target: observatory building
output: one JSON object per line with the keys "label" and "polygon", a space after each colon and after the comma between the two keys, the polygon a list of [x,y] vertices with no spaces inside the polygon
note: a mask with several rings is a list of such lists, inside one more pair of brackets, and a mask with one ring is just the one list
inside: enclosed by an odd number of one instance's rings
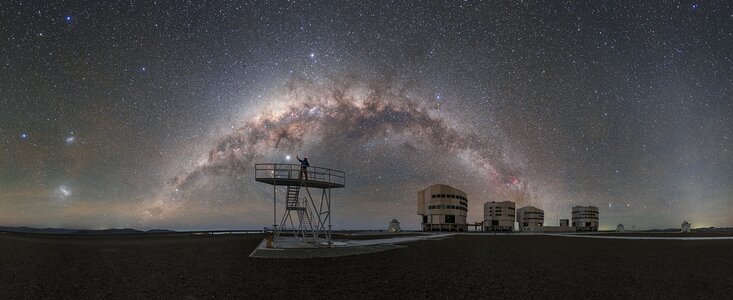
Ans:
{"label": "observatory building", "polygon": [[505,201],[499,202],[492,201],[484,203],[484,231],[513,231],[515,218],[515,203],[510,201]]}
{"label": "observatory building", "polygon": [[422,221],[421,223],[423,231],[467,231],[467,225],[466,221],[467,215],[467,196],[465,192],[447,185],[436,184],[417,192],[417,214],[422,216]]}
{"label": "observatory building", "polygon": [[401,232],[401,229],[400,224],[397,219],[393,219],[389,224],[388,228],[388,232],[391,233],[397,233]]}
{"label": "observatory building", "polygon": [[691,223],[685,220],[681,225],[681,232],[685,233],[686,232],[691,232]]}
{"label": "observatory building", "polygon": [[576,231],[597,231],[599,224],[599,212],[598,207],[594,206],[574,206],[572,209],[572,226],[575,227]]}
{"label": "observatory building", "polygon": [[533,231],[533,228],[541,229],[543,225],[544,221],[544,210],[530,206],[519,208],[516,212],[517,221],[519,224],[519,231]]}

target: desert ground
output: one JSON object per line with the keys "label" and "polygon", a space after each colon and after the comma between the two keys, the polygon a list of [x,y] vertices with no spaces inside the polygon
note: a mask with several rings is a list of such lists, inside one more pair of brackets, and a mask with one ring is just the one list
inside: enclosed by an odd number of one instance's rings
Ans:
{"label": "desert ground", "polygon": [[45,298],[155,298],[200,299],[216,298],[239,299],[309,299],[318,298],[341,299],[380,298],[396,299],[477,299],[500,298],[661,298],[729,299],[733,293],[733,240],[676,241],[614,240],[534,235],[459,235],[445,239],[407,243],[405,248],[356,256],[309,259],[257,259],[248,256],[266,235],[262,234],[236,235],[193,235],[185,234],[113,236],[56,235],[0,233],[0,299]]}

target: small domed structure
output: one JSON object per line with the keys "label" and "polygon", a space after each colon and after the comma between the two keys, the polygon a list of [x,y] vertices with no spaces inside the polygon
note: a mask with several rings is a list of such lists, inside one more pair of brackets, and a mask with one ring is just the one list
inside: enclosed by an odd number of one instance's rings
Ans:
{"label": "small domed structure", "polygon": [[389,224],[388,231],[390,233],[397,233],[401,231],[400,225],[397,219],[393,219]]}
{"label": "small domed structure", "polygon": [[690,232],[691,230],[691,223],[685,220],[681,225],[681,232],[685,233],[686,232]]}
{"label": "small domed structure", "polygon": [[616,230],[616,232],[625,232],[625,228],[623,224],[618,224]]}

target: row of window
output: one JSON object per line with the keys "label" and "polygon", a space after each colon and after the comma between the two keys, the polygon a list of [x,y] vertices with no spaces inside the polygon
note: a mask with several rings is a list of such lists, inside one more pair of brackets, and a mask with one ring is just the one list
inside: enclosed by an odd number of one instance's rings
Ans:
{"label": "row of window", "polygon": [[447,198],[460,199],[466,201],[467,201],[467,198],[459,195],[447,194],[435,194],[431,195],[431,198]]}
{"label": "row of window", "polygon": [[453,205],[432,205],[428,207],[430,208],[428,209],[455,209],[460,210],[467,211],[467,208],[465,207]]}
{"label": "row of window", "polygon": [[572,211],[572,214],[598,214],[598,212],[596,211]]}
{"label": "row of window", "polygon": [[[467,202],[460,201],[459,204],[460,202],[460,206],[467,207]],[[454,201],[451,201],[448,203],[452,202]],[[439,201],[434,201],[437,202]],[[436,206],[438,205],[433,205]]]}
{"label": "row of window", "polygon": [[[530,223],[524,222],[523,221],[523,226],[526,227],[530,226]],[[532,226],[543,226],[543,223],[538,223],[536,224],[532,224]]]}
{"label": "row of window", "polygon": [[493,207],[488,207],[490,211],[491,210],[495,209],[498,210],[502,210],[502,208],[507,208],[509,210],[515,210],[515,208],[513,207],[507,207],[495,206],[491,206]]}
{"label": "row of window", "polygon": [[593,226],[592,222],[585,222],[585,224],[581,222],[573,222],[572,225],[574,227],[597,227],[597,223],[596,226]]}
{"label": "row of window", "polygon": [[[489,216],[502,216],[502,214],[500,213],[494,214],[490,213]],[[515,217],[515,215],[513,214],[507,214],[507,216],[511,217]]]}
{"label": "row of window", "polygon": [[534,215],[544,215],[544,213],[542,212],[524,211],[526,212],[522,212],[525,214]]}
{"label": "row of window", "polygon": [[592,219],[597,220],[600,218],[596,216],[586,216],[584,217],[575,217],[571,218],[574,220],[585,219]]}
{"label": "row of window", "polygon": [[[454,224],[455,222],[455,215],[444,215],[444,219],[445,223]],[[433,218],[440,218],[440,215],[436,215],[432,216],[431,217],[429,220],[427,215],[424,215],[423,218],[423,222],[421,223],[428,223],[433,221]]]}

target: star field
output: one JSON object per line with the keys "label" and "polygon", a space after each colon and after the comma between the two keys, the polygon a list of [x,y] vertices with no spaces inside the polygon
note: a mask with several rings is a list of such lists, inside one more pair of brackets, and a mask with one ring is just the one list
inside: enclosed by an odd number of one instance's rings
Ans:
{"label": "star field", "polygon": [[510,200],[544,209],[547,225],[569,217],[573,205],[599,205],[602,230],[620,223],[637,228],[674,228],[687,219],[696,227],[733,225],[733,4],[723,1],[672,1],[621,3],[513,1],[386,2],[217,2],[167,3],[152,1],[49,3],[10,0],[0,4],[0,225],[13,226],[111,228],[259,228],[272,224],[271,187],[254,182],[254,163],[292,162],[294,156],[307,154],[312,165],[347,171],[347,187],[334,193],[334,229],[381,228],[396,217],[404,228],[419,228],[415,199],[417,191],[435,183],[450,184],[468,193],[470,223],[482,220],[483,202]]}

